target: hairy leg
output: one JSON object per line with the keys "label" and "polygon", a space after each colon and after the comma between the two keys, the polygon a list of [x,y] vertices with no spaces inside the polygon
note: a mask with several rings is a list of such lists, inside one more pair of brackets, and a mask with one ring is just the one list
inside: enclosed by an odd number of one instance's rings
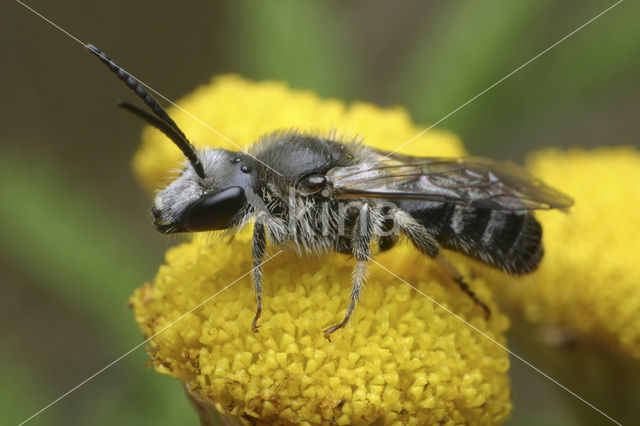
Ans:
{"label": "hairy leg", "polygon": [[423,225],[419,223],[407,213],[400,211],[395,214],[395,218],[401,230],[410,240],[417,249],[424,254],[436,260],[441,269],[458,285],[461,290],[483,309],[487,318],[490,316],[490,310],[486,304],[480,300],[465,281],[462,276],[440,251],[439,246],[435,239]]}
{"label": "hairy leg", "polygon": [[356,259],[356,264],[352,276],[352,284],[351,299],[345,316],[341,322],[324,330],[324,337],[330,340],[331,334],[345,326],[353,312],[356,304],[360,297],[366,279],[367,271],[367,265],[371,251],[370,245],[374,237],[374,234],[370,212],[371,207],[365,204],[362,208],[359,216],[353,229],[351,238],[353,253]]}
{"label": "hairy leg", "polygon": [[438,244],[434,237],[429,233],[428,229],[418,222],[408,213],[399,210],[395,213],[394,217],[402,233],[406,235],[414,246],[422,253],[431,258],[435,258],[438,256],[440,249]]}
{"label": "hairy leg", "polygon": [[262,312],[262,277],[261,264],[266,248],[266,235],[264,226],[262,222],[256,219],[254,226],[252,243],[253,269],[252,274],[253,278],[254,290],[256,294],[257,308],[255,316],[253,320],[251,328],[253,332],[257,332],[259,327],[257,324]]}
{"label": "hairy leg", "polygon": [[466,294],[478,305],[483,309],[485,313],[485,317],[488,319],[490,317],[491,313],[490,309],[485,303],[481,301],[465,281],[461,274],[457,270],[448,260],[441,252],[435,258],[438,263],[442,269],[446,272],[465,294]]}

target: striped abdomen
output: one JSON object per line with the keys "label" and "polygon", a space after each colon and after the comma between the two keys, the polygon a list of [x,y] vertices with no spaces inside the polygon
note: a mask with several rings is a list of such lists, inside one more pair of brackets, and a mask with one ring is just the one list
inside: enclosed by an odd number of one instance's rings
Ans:
{"label": "striped abdomen", "polygon": [[542,228],[531,212],[519,212],[473,208],[468,208],[448,203],[420,203],[409,210],[412,216],[433,232],[442,247],[460,252],[474,259],[512,274],[524,274],[536,269],[543,255],[542,238]]}

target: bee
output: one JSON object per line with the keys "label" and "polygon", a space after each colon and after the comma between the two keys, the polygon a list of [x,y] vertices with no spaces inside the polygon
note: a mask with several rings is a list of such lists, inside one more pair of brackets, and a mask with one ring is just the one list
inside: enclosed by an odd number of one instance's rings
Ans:
{"label": "bee", "polygon": [[352,255],[355,259],[350,300],[343,320],[323,331],[326,338],[346,325],[362,293],[370,257],[375,253],[391,249],[404,236],[423,254],[433,259],[469,297],[489,315],[490,311],[443,255],[442,249],[453,250],[509,274],[518,275],[535,271],[543,256],[542,229],[532,212],[539,209],[566,209],[573,204],[572,199],[547,185],[516,164],[479,158],[414,157],[372,148],[355,141],[341,141],[338,137],[314,135],[295,130],[276,131],[263,136],[244,153],[222,149],[196,149],[162,107],[138,82],[95,46],[87,45],[88,49],[144,101],[152,113],[125,102],[118,105],[158,129],[177,145],[187,159],[181,174],[157,194],[152,210],[155,227],[164,234],[227,230],[238,230],[252,221],[253,285],[258,306],[250,328],[257,332],[262,310],[262,278],[261,267],[268,242],[277,246],[293,246],[302,254],[335,252]]}

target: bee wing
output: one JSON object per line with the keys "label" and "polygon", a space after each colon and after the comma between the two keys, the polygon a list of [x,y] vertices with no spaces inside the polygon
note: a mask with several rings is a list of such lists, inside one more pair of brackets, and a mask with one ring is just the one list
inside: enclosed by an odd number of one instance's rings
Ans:
{"label": "bee wing", "polygon": [[377,150],[372,158],[358,165],[332,168],[326,175],[333,195],[339,198],[374,198],[419,200],[454,203],[471,207],[504,210],[565,209],[574,204],[572,199],[547,185],[524,169],[511,162],[500,162],[478,157],[456,158],[432,157],[415,157],[385,153]]}

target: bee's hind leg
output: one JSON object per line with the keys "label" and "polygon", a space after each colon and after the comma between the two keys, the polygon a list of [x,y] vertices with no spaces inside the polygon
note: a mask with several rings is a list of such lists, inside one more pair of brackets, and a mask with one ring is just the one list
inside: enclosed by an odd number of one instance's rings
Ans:
{"label": "bee's hind leg", "polygon": [[253,332],[258,332],[259,327],[257,324],[262,312],[262,277],[261,264],[266,248],[266,235],[264,226],[261,221],[256,220],[254,226],[252,244],[253,264],[253,268],[252,272],[254,288],[256,295],[257,307],[255,316],[252,322],[251,328]]}
{"label": "bee's hind leg", "polygon": [[485,303],[481,301],[471,289],[462,276],[441,252],[438,243],[425,227],[408,214],[402,211],[397,211],[394,217],[401,230],[418,250],[424,254],[436,260],[439,265],[452,279],[460,288],[467,295],[484,310],[486,319],[490,317],[491,312],[489,308]]}
{"label": "bee's hind leg", "polygon": [[443,270],[445,270],[447,273],[463,292],[469,296],[472,300],[484,310],[485,314],[485,318],[489,319],[491,315],[491,310],[485,303],[481,301],[465,281],[461,274],[457,270],[447,259],[441,252],[435,258],[435,259]]}

